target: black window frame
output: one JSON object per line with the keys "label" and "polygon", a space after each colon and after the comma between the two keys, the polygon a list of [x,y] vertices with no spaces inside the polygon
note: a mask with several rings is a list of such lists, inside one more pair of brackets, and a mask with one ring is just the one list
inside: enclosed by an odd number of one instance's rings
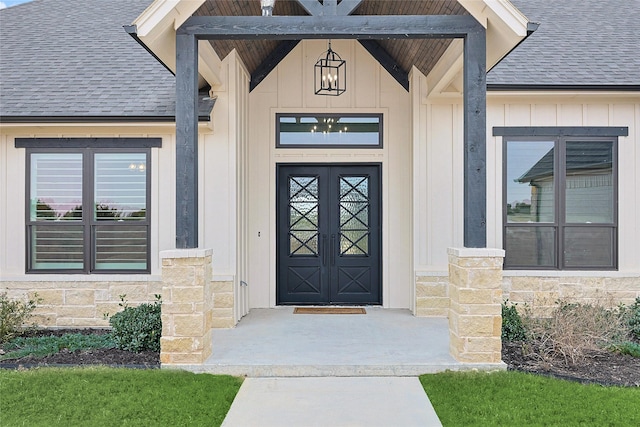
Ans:
{"label": "black window frame", "polygon": [[[628,136],[628,127],[573,127],[569,128],[555,127],[519,127],[515,128],[503,127],[494,127],[493,132],[494,136],[502,136],[502,235],[503,247],[506,251],[507,228],[530,227],[552,227],[556,230],[554,242],[555,253],[554,266],[508,265],[505,258],[504,270],[599,271],[617,271],[619,267],[618,239],[619,229],[618,207],[619,199],[619,179],[618,136]],[[554,142],[554,221],[541,223],[509,223],[507,216],[507,144],[512,141],[543,142]],[[613,214],[613,219],[611,223],[573,223],[566,221],[566,144],[574,142],[607,142],[612,144]],[[601,229],[608,227],[612,229],[612,265],[590,266],[565,266],[564,246],[565,230],[577,227],[597,227]]]}
{"label": "black window frame", "polygon": [[[47,138],[16,138],[16,148],[26,148],[25,213],[25,272],[31,274],[151,274],[151,180],[152,174],[151,147],[161,147],[161,138],[67,138],[63,139]],[[38,153],[67,153],[82,154],[83,173],[82,178],[82,221],[64,223],[62,226],[77,225],[83,226],[83,269],[67,269],[33,268],[31,241],[31,232],[33,225],[53,225],[53,221],[41,221],[31,220],[31,156]],[[96,226],[113,225],[120,222],[94,219],[95,155],[101,153],[131,153],[144,154],[146,159],[145,218],[124,224],[146,227],[146,269],[96,269]]]}
{"label": "black window frame", "polygon": [[[289,149],[376,149],[383,149],[383,141],[384,117],[383,113],[276,113],[275,117],[276,125],[276,148]],[[333,118],[337,116],[342,117],[376,117],[379,119],[378,144],[281,144],[280,139],[281,130],[280,121],[281,117],[303,117],[326,118]]]}

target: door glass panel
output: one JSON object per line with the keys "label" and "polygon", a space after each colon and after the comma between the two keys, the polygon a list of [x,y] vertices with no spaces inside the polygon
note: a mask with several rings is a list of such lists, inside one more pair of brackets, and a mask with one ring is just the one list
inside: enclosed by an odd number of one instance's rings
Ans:
{"label": "door glass panel", "polygon": [[369,197],[369,176],[340,176],[339,180],[340,190],[339,210],[340,216],[340,255],[369,255],[369,210],[370,206]]}
{"label": "door glass panel", "polygon": [[555,201],[554,192],[554,141],[508,141],[506,157],[506,187],[507,221],[511,223],[531,222],[536,223],[545,222],[554,223],[554,212]]}
{"label": "door glass panel", "polygon": [[613,223],[613,211],[614,201],[612,162],[613,154],[613,144],[609,142],[566,142],[566,223]]}
{"label": "door glass panel", "polygon": [[290,176],[288,181],[289,195],[289,254],[293,255],[314,256],[318,256],[318,226],[319,222],[318,205],[318,177],[314,176],[310,177]]}

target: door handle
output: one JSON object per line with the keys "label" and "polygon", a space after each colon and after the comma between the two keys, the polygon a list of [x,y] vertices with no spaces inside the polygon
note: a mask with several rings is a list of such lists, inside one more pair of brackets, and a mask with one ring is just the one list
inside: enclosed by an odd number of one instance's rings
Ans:
{"label": "door handle", "polygon": [[327,258],[327,237],[328,236],[324,235],[322,237],[322,262],[323,266],[326,266]]}
{"label": "door handle", "polygon": [[335,234],[332,234],[331,239],[331,247],[330,251],[331,255],[331,264],[332,266],[335,265],[335,260],[336,244],[336,238]]}

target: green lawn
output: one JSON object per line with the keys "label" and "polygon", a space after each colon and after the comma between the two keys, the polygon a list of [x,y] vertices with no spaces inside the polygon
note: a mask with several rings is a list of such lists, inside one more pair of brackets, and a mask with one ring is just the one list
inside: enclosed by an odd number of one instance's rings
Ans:
{"label": "green lawn", "polygon": [[242,382],[238,377],[205,375],[178,371],[115,369],[101,367],[97,368],[44,368],[22,371],[0,370],[0,425],[5,426],[174,426],[217,426],[221,424]]}
{"label": "green lawn", "polygon": [[517,372],[502,372],[491,373],[469,372],[462,373],[450,372],[421,376],[420,380],[444,427],[455,426],[640,426],[640,388],[605,387],[596,385],[587,385]]}

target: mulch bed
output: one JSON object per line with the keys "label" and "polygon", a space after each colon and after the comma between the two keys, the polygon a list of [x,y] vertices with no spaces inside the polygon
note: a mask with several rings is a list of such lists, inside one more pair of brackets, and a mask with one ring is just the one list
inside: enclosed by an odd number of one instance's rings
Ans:
{"label": "mulch bed", "polygon": [[546,361],[523,351],[521,343],[515,342],[511,343],[503,342],[502,351],[502,357],[509,369],[528,372],[586,383],[595,383],[605,385],[611,385],[633,387],[640,387],[640,359],[627,355],[603,351],[591,353],[581,362],[574,365],[568,364],[561,360]]}
{"label": "mulch bed", "polygon": [[[121,367],[144,368],[160,368],[160,356],[158,352],[145,351],[138,353],[111,348],[113,349],[102,349],[80,350],[72,352],[64,348],[58,353],[40,358],[29,356],[17,359],[0,360],[0,367],[19,367],[48,366],[67,366],[104,365]],[[40,330],[30,331],[24,336],[61,336],[68,333],[78,333],[86,335],[95,334],[106,334],[109,330],[101,329],[59,329],[55,330]]]}

